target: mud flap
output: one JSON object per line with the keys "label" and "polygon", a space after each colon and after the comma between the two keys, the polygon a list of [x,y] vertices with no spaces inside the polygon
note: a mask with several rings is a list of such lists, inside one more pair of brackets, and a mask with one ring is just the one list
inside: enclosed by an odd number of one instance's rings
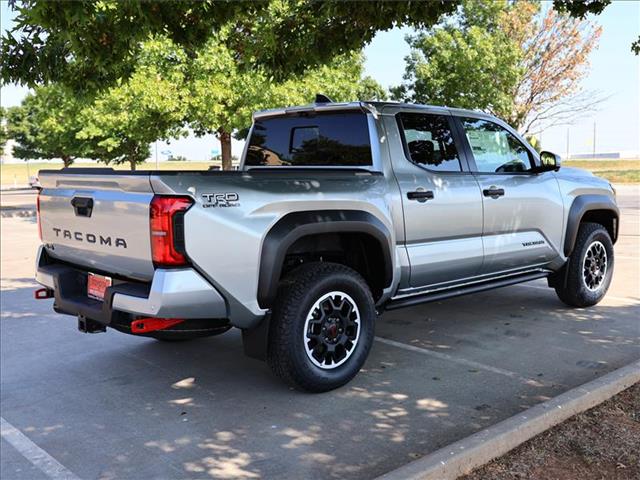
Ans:
{"label": "mud flap", "polygon": [[268,312],[258,325],[250,329],[243,329],[242,332],[243,348],[245,355],[259,360],[266,361],[268,344],[269,330],[271,316]]}

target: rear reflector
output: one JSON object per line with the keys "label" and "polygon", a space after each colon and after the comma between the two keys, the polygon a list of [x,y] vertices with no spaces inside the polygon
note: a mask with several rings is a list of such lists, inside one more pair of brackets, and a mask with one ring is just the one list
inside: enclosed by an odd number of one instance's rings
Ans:
{"label": "rear reflector", "polygon": [[131,323],[131,333],[147,333],[159,330],[162,330],[178,324],[184,322],[184,319],[176,319],[156,318],[150,317],[152,318],[146,318],[135,320]]}
{"label": "rear reflector", "polygon": [[182,215],[193,204],[193,200],[188,197],[162,196],[154,196],[150,205],[150,222],[151,244],[153,262],[157,266],[177,266],[186,264],[187,260],[181,247],[183,246]]}
{"label": "rear reflector", "polygon": [[50,289],[46,288],[41,288],[34,291],[34,298],[37,299],[46,299],[53,298],[54,296],[54,291]]}

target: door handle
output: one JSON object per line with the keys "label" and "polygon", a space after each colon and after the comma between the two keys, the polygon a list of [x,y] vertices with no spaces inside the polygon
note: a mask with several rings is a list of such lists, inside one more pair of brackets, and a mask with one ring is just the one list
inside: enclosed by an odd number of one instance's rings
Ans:
{"label": "door handle", "polygon": [[483,195],[486,197],[497,198],[501,196],[504,196],[505,192],[506,191],[502,188],[498,188],[494,186],[491,186],[491,187],[487,189],[483,189]]}
{"label": "door handle", "polygon": [[417,191],[413,191],[407,192],[407,198],[410,200],[416,200],[420,202],[425,202],[426,200],[433,199],[434,195],[433,191],[429,191],[419,190]]}

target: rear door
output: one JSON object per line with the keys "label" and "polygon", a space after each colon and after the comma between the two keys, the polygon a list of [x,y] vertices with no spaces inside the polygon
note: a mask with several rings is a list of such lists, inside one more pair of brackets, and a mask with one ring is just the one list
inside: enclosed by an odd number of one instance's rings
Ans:
{"label": "rear door", "polygon": [[149,213],[150,203],[153,196],[148,174],[117,174],[113,173],[101,175],[97,169],[84,173],[79,168],[65,172],[49,171],[41,172],[39,176],[43,188],[39,197],[39,206],[42,240],[50,256],[67,262],[86,267],[91,270],[117,274],[135,279],[148,280],[153,277],[154,268],[151,255]]}
{"label": "rear door", "polygon": [[419,289],[428,286],[435,286],[461,280],[476,275],[480,269],[483,257],[482,242],[482,200],[477,182],[466,164],[463,152],[458,148],[450,114],[444,110],[431,112],[402,110],[393,117],[384,118],[386,122],[392,122],[386,128],[387,132],[399,131],[399,136],[390,135],[389,144],[394,172],[401,192],[404,215],[406,248],[410,264],[409,288]]}
{"label": "rear door", "polygon": [[488,274],[546,264],[557,256],[561,239],[563,216],[563,205],[557,181],[554,172],[534,173],[535,158],[533,152],[520,140],[515,132],[506,126],[485,118],[467,117],[457,117],[458,126],[463,130],[470,164],[481,188],[484,214],[483,231],[484,261],[481,273]]}

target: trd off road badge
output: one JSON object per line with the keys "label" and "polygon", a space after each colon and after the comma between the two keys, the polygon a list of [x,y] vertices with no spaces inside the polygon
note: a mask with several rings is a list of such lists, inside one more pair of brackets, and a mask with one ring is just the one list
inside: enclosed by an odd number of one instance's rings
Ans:
{"label": "trd off road badge", "polygon": [[239,201],[239,195],[234,192],[229,192],[225,193],[208,193],[202,194],[204,208],[223,207],[223,208],[230,207],[235,207],[240,206]]}

